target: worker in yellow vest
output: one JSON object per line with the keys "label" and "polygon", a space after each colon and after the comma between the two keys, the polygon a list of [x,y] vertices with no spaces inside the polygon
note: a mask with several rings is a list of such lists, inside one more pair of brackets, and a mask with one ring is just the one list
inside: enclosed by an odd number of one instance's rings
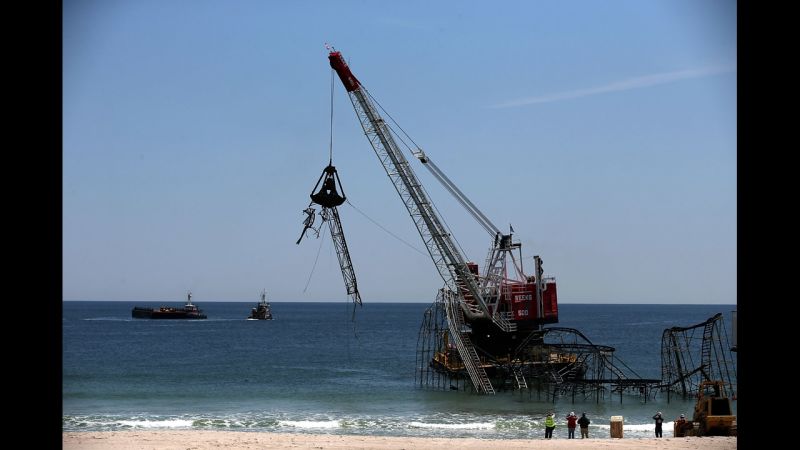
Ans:
{"label": "worker in yellow vest", "polygon": [[545,439],[550,439],[552,438],[552,434],[555,427],[555,423],[553,415],[553,413],[548,413],[546,418],[545,421]]}

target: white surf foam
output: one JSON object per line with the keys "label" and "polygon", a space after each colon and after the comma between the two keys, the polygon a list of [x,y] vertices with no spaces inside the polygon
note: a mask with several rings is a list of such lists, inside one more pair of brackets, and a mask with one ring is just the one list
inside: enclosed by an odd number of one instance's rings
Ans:
{"label": "white surf foam", "polygon": [[194,422],[190,420],[178,419],[170,419],[168,420],[127,420],[117,421],[118,424],[125,426],[148,428],[170,428],[191,427]]}
{"label": "white surf foam", "polygon": [[[655,424],[627,424],[623,422],[623,431],[640,431],[653,432],[655,429]],[[673,426],[673,422],[666,422],[666,421],[662,423],[662,430],[672,430]],[[597,424],[596,427],[604,429],[610,429],[610,424]]]}
{"label": "white surf foam", "polygon": [[495,424],[490,422],[472,423],[451,424],[437,423],[411,422],[409,424],[410,427],[421,428],[444,429],[491,429],[495,428]]}
{"label": "white surf foam", "polygon": [[297,421],[279,420],[278,424],[282,426],[286,426],[304,429],[331,429],[340,427],[340,424],[338,420],[334,421]]}

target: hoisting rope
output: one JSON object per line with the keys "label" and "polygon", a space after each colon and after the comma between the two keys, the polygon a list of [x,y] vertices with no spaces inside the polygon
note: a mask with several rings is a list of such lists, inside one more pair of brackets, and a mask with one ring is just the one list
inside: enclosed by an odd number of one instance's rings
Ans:
{"label": "hoisting rope", "polygon": [[346,202],[348,204],[359,213],[377,226],[388,234],[406,245],[427,258],[429,255],[396,235],[368,216],[358,208],[350,202],[349,198]]}
{"label": "hoisting rope", "polygon": [[303,291],[303,293],[305,293],[310,282],[316,266],[319,257],[323,242],[324,242],[325,235],[326,234],[322,233],[322,237],[320,240],[320,245],[317,252],[314,263]]}
{"label": "hoisting rope", "polygon": [[[356,341],[358,341],[359,337],[357,331],[355,317],[356,306],[357,305],[353,304],[352,315],[350,323],[352,324],[352,329],[353,335]],[[349,305],[345,302],[345,309],[347,310],[349,309]],[[348,346],[348,353],[349,351],[349,344]]]}
{"label": "hoisting rope", "polygon": [[[330,128],[329,151],[329,166],[332,165],[333,130],[334,99],[334,71],[331,70],[330,106]],[[310,282],[319,258],[325,235],[326,234],[322,233],[322,239],[320,239],[320,244],[315,259],[314,263],[303,291],[305,293]],[[325,218],[323,218],[323,222],[320,225],[320,230],[314,229],[313,226],[308,226],[308,228],[312,228],[316,233],[318,237],[323,224],[324,224]],[[311,220],[311,225],[313,225],[313,218]],[[302,234],[298,242],[299,243],[302,238]],[[313,217],[309,214],[309,218]],[[308,207],[311,208],[311,203]]]}
{"label": "hoisting rope", "polygon": [[[373,96],[362,83],[361,88],[378,107],[405,136],[414,146],[417,150],[421,151],[419,146],[417,144],[405,131],[393,117],[382,106],[374,96]],[[466,253],[447,222],[444,217],[435,205],[436,204],[430,203],[439,215],[445,227],[449,233],[451,238],[460,250],[462,255],[466,255]],[[401,142],[408,152],[413,156],[417,153],[412,148],[403,138],[400,134],[398,134],[390,124],[384,122],[387,129]],[[431,197],[426,188],[421,185],[420,187],[427,197]]]}
{"label": "hoisting rope", "polygon": [[[371,93],[361,84],[361,90],[365,91],[372,101],[376,103],[381,110],[395,125],[418,150],[419,148],[416,142],[412,139],[392,116],[388,113]],[[389,126],[390,131],[398,138],[409,151],[413,154],[414,152],[411,148],[400,135],[393,130],[391,126]]]}
{"label": "hoisting rope", "polygon": [[330,133],[329,156],[329,165],[332,165],[332,157],[333,135],[333,125],[334,103],[334,71],[332,68],[331,73],[331,81],[330,110]]}

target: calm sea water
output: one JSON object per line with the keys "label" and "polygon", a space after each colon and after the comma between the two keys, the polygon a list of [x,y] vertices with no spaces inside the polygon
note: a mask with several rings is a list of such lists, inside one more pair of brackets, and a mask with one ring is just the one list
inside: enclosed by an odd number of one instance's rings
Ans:
{"label": "calm sea water", "polygon": [[[542,438],[544,414],[554,410],[559,421],[554,436],[565,439],[567,431],[563,417],[571,411],[586,412],[591,421],[590,437],[609,438],[609,417],[623,415],[625,438],[653,436],[653,413],[661,410],[669,420],[684,412],[691,417],[693,401],[666,400],[666,394],[645,402],[634,396],[612,396],[573,403],[568,398],[552,403],[534,393],[506,392],[493,396],[480,396],[466,392],[422,390],[414,385],[416,341],[426,303],[363,304],[351,321],[352,307],[344,303],[305,303],[271,302],[274,321],[245,321],[255,302],[195,302],[209,317],[199,321],[131,319],[132,302],[63,302],[63,427],[65,431],[153,428],[205,429],[370,435],[500,438]],[[722,312],[731,340],[731,305],[592,305],[562,304],[558,326],[577,328],[594,343],[616,347],[616,356],[644,378],[660,378],[660,342],[664,328],[693,325]],[[664,423],[664,437],[672,435],[671,423]],[[160,306],[156,303],[139,302],[136,306]]]}

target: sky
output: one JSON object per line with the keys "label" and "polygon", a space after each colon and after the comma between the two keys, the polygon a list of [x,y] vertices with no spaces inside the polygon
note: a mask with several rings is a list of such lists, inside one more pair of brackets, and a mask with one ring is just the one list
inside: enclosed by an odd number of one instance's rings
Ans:
{"label": "sky", "polygon": [[[719,0],[587,1],[420,1],[66,0],[63,4],[63,300],[182,301],[191,289],[194,301],[257,301],[263,288],[271,301],[348,301],[336,254],[327,231],[296,244],[311,192],[331,153],[349,203],[338,207],[363,302],[432,302],[443,284],[405,208],[364,135],[342,84],[331,76],[326,42],[342,52],[355,76],[396,122],[492,222],[521,242],[526,272],[533,272],[533,255],[542,256],[545,275],[557,278],[559,303],[735,304],[737,299],[737,69],[736,2]],[[483,267],[492,239],[409,153],[405,155],[468,259]]]}

